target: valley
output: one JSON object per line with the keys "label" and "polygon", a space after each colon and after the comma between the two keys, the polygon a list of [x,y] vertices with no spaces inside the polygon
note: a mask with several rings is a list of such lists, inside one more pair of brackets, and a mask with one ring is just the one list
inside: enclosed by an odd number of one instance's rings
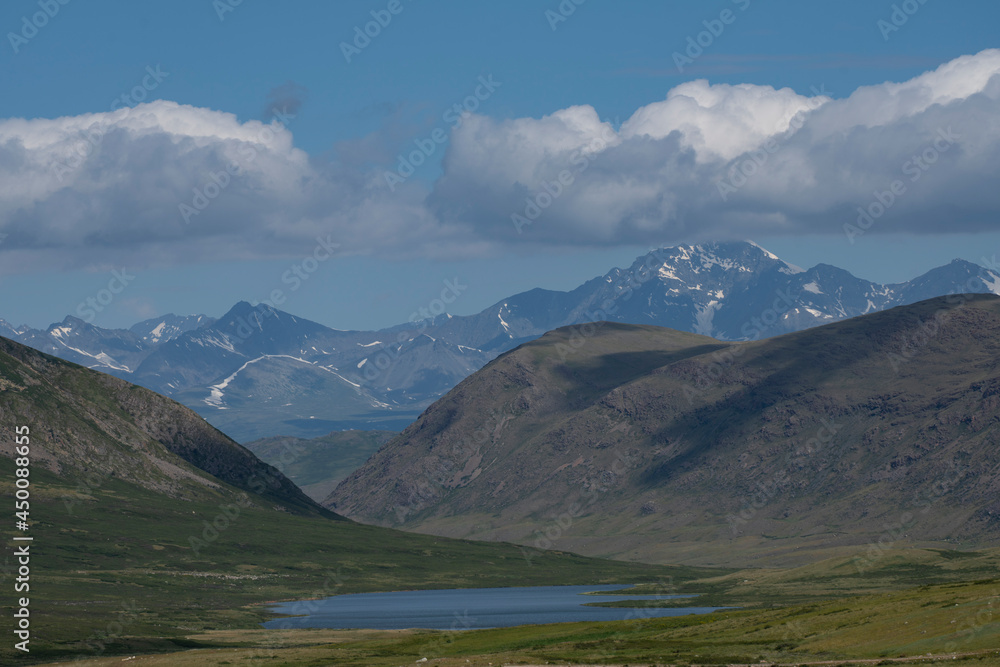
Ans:
{"label": "valley", "polygon": [[[315,439],[271,438],[241,447],[168,398],[6,341],[0,353],[2,427],[34,422],[33,535],[44,547],[33,560],[34,663],[81,655],[103,665],[139,653],[154,664],[222,664],[268,655],[284,664],[396,664],[430,655],[438,665],[562,661],[735,662],[894,659],[939,653],[975,665],[996,664],[989,650],[1000,637],[994,613],[1000,563],[995,546],[996,476],[972,473],[997,469],[989,408],[1000,318],[1000,297],[946,297],[767,340],[735,344],[659,327],[607,323],[556,330],[501,356],[438,401],[401,434],[345,431]],[[258,627],[272,616],[264,603],[371,591],[565,585],[603,585],[641,596],[688,595],[681,599],[582,603],[630,607],[630,620],[461,631],[340,631]],[[878,477],[852,474],[852,453],[888,422],[896,429],[884,463],[875,463],[880,447],[869,447],[860,464]],[[315,503],[288,480],[287,473],[318,498],[334,478],[345,478],[330,498],[365,488],[362,504]],[[654,619],[644,609],[660,607],[733,607],[703,616]],[[347,521],[363,505],[397,530]],[[876,617],[893,630],[878,641],[855,644]],[[12,481],[14,462],[0,456],[0,479]],[[939,328],[917,348],[912,343],[930,321]],[[524,443],[509,462],[502,458],[508,443]],[[860,492],[870,500],[861,507],[849,500]],[[382,482],[363,482],[375,469]]]}

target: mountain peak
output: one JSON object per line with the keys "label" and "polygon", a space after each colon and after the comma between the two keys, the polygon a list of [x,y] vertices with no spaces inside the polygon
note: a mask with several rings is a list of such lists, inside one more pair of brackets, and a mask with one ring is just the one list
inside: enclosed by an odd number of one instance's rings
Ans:
{"label": "mountain peak", "polygon": [[290,317],[291,316],[265,303],[261,303],[254,305],[246,301],[239,301],[217,321],[219,325],[242,321],[251,322],[258,328],[259,323],[272,318],[284,316]]}
{"label": "mountain peak", "polygon": [[705,281],[721,282],[722,291],[728,293],[731,287],[776,266],[791,275],[802,271],[786,263],[769,251],[750,241],[725,241],[699,244],[689,244],[658,248],[635,260],[629,272],[632,278],[650,270],[656,270],[660,282],[692,289],[700,290],[707,285]]}
{"label": "mountain peak", "polygon": [[171,340],[187,332],[214,324],[215,319],[204,315],[195,315],[181,316],[171,313],[139,322],[130,327],[129,331],[138,336],[146,343],[154,345]]}
{"label": "mountain peak", "polygon": [[49,332],[61,329],[81,330],[82,329],[92,328],[94,326],[75,316],[69,315],[64,318],[62,322],[51,324],[48,329]]}
{"label": "mountain peak", "polygon": [[758,249],[771,259],[781,261],[779,257],[755,242],[750,240],[745,240],[744,243],[748,244]]}
{"label": "mountain peak", "polygon": [[24,332],[31,329],[26,325],[22,325],[15,327],[5,320],[0,319],[0,334],[9,337],[19,335]]}

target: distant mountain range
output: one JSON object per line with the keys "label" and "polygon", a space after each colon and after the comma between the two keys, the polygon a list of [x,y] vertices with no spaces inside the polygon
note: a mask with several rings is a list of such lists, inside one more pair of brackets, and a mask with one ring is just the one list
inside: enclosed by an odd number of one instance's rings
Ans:
{"label": "distant mountain range", "polygon": [[62,358],[126,379],[178,400],[239,441],[279,435],[313,437],[341,428],[402,430],[427,406],[495,357],[558,327],[600,320],[662,326],[733,341],[765,338],[954,292],[1000,293],[1000,276],[996,271],[959,259],[905,283],[881,286],[824,263],[803,271],[751,242],[731,242],[658,249],[638,258],[629,269],[615,269],[568,292],[536,289],[509,297],[472,316],[443,315],[378,331],[340,331],[282,312],[241,302],[220,318],[167,315],[142,322],[128,329],[103,329],[71,316],[44,331],[12,326],[0,319],[0,335]]}
{"label": "distant mountain range", "polygon": [[757,342],[731,343],[663,328],[612,323],[557,329],[500,357],[458,385],[336,487],[324,505],[358,521],[451,537],[513,541],[538,550],[557,549],[621,559],[742,566],[801,563],[805,554],[858,555],[861,570],[877,562],[886,548],[917,545],[954,550],[995,545],[1000,533],[1000,299],[994,294],[942,297]]}

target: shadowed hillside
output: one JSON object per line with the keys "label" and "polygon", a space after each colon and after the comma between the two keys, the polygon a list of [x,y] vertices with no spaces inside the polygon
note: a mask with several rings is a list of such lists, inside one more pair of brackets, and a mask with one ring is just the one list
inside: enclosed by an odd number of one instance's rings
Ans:
{"label": "shadowed hillside", "polygon": [[563,548],[593,555],[711,564],[753,565],[766,556],[771,566],[842,554],[879,553],[882,545],[995,545],[1000,537],[1000,430],[1000,298],[967,295],[940,298],[757,342],[730,344],[667,329],[607,323],[559,329],[504,355],[456,387],[337,488],[326,505],[358,520],[442,535],[510,540],[540,548]]}

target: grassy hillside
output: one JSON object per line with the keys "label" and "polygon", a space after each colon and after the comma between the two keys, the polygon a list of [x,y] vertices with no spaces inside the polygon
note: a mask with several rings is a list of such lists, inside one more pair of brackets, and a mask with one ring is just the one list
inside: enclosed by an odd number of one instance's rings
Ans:
{"label": "grassy hillside", "polygon": [[325,504],[357,520],[447,536],[504,539],[540,549],[555,548],[622,559],[741,566],[798,564],[826,557],[864,555],[876,559],[887,546],[920,545],[949,549],[1000,544],[1000,298],[990,295],[941,298],[758,342],[729,344],[671,330],[606,323],[558,330],[502,356],[455,388],[337,488]]}

